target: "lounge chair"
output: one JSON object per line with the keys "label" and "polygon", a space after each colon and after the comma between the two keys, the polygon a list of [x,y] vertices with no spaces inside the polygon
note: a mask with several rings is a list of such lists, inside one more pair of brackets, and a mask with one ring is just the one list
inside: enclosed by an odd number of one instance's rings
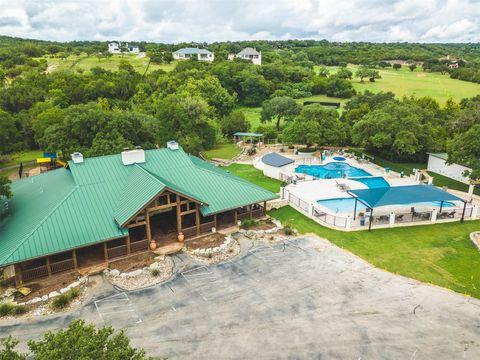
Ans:
{"label": "lounge chair", "polygon": [[404,215],[405,214],[399,214],[401,215],[396,215],[395,217],[395,221],[399,221],[399,222],[403,221]]}
{"label": "lounge chair", "polygon": [[454,218],[454,217],[456,213],[456,211],[455,210],[447,214],[447,217],[450,218]]}

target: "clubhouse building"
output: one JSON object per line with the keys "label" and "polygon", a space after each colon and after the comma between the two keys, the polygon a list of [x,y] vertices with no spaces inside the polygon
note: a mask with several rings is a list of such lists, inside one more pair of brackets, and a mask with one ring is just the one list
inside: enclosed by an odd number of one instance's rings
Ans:
{"label": "clubhouse building", "polygon": [[144,251],[148,251],[185,238],[190,239],[232,226],[247,218],[264,217],[267,201],[275,199],[277,195],[193,156],[186,154],[178,144],[172,141],[164,149],[146,150],[138,148],[114,155],[89,158],[85,158],[79,153],[74,153],[67,167],[17,181],[12,184],[13,197],[3,203],[0,221],[0,269],[14,278],[17,286],[59,273],[106,264],[110,261]]}

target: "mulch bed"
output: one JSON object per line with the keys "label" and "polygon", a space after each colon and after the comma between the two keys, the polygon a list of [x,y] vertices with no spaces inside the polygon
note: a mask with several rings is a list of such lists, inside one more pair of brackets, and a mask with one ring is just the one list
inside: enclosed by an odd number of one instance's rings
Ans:
{"label": "mulch bed", "polygon": [[214,248],[219,246],[224,243],[225,239],[225,236],[219,233],[216,233],[195,239],[185,241],[185,246],[186,244],[187,249],[191,250],[200,249]]}
{"label": "mulch bed", "polygon": [[51,292],[56,291],[69,285],[77,280],[80,275],[78,272],[68,272],[70,273],[57,274],[49,278],[42,279],[34,283],[29,284],[24,286],[33,290],[29,295],[25,296],[19,296],[16,300],[20,302],[25,302],[32,299],[36,297],[40,297],[44,295],[47,295]]}
{"label": "mulch bed", "polygon": [[152,251],[148,251],[135,255],[131,256],[127,258],[114,261],[109,264],[109,268],[116,269],[122,272],[129,272],[146,267],[153,263],[156,256]]}

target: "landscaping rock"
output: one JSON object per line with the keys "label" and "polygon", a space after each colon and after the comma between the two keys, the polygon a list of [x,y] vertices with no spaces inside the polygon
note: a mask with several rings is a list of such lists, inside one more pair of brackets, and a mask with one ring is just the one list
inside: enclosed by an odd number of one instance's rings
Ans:
{"label": "landscaping rock", "polygon": [[48,295],[44,295],[41,297],[41,301],[46,301],[50,298],[49,297]]}
{"label": "landscaping rock", "polygon": [[115,277],[119,276],[120,275],[120,271],[117,269],[112,269],[111,271],[110,269],[109,275]]}
{"label": "landscaping rock", "polygon": [[128,277],[133,277],[138,276],[142,274],[142,269],[138,269],[138,270],[133,271],[129,273],[128,272]]}
{"label": "landscaping rock", "polygon": [[28,301],[27,302],[28,305],[32,304],[36,304],[37,303],[42,302],[42,298],[38,297],[36,297]]}
{"label": "landscaping rock", "polygon": [[54,298],[60,295],[60,293],[56,291],[52,291],[54,292],[50,292],[48,296],[49,300],[50,299]]}
{"label": "landscaping rock", "polygon": [[159,263],[155,262],[153,263],[149,266],[149,270],[151,270],[158,269],[159,267]]}

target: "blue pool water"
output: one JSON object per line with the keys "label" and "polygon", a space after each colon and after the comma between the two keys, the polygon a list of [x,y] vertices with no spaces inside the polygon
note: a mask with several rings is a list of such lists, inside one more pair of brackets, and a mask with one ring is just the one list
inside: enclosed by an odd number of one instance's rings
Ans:
{"label": "blue pool water", "polygon": [[337,156],[332,158],[335,160],[338,161],[345,161],[346,159],[345,157]]}
{"label": "blue pool water", "polygon": [[325,179],[331,179],[347,177],[347,178],[354,177],[360,177],[371,176],[371,174],[364,170],[359,168],[353,167],[347,163],[341,162],[332,162],[325,165],[299,165],[295,170],[296,174],[297,173],[307,174],[318,178]]}
{"label": "blue pool water", "polygon": [[360,182],[364,184],[369,188],[377,188],[390,187],[389,183],[382,177],[367,177],[365,178],[358,178],[352,179],[352,180]]}
{"label": "blue pool water", "polygon": [[[351,198],[335,198],[337,199],[318,200],[317,203],[326,207],[333,213],[353,213],[355,208],[355,199]],[[424,202],[408,204],[401,204],[404,206],[423,206],[440,207],[440,200],[435,202]],[[366,207],[359,202],[357,205],[357,212],[366,210]],[[444,202],[443,208],[455,207],[455,204],[448,202]]]}

